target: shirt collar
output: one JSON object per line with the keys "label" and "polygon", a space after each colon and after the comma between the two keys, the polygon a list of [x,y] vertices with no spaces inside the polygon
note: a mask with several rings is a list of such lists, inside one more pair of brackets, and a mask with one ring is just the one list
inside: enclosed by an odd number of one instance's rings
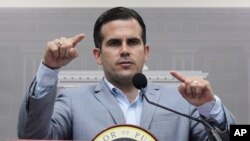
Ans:
{"label": "shirt collar", "polygon": [[[116,87],[107,80],[105,76],[104,79],[104,81],[113,95],[117,97],[118,95],[119,97],[119,95],[124,97],[125,95],[120,89]],[[140,94],[140,99],[142,95],[141,94],[141,90],[138,90],[138,94]],[[136,99],[138,99],[137,97]]]}
{"label": "shirt collar", "polygon": [[106,79],[106,77],[104,77],[104,81],[108,87],[109,89],[112,93],[112,94],[116,95],[117,91],[116,93],[116,89],[119,89],[117,88]]}

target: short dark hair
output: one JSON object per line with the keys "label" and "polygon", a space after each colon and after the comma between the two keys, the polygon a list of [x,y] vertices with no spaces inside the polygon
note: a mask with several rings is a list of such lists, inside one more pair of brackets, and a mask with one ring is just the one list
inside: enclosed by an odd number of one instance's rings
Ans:
{"label": "short dark hair", "polygon": [[101,50],[101,45],[103,40],[103,36],[101,32],[101,29],[104,24],[111,21],[122,19],[122,20],[133,19],[137,20],[139,24],[141,27],[142,31],[141,36],[144,44],[146,44],[146,28],[144,22],[142,18],[135,10],[123,7],[114,7],[116,8],[109,9],[109,10],[104,12],[96,21],[94,28],[94,34],[93,32],[94,40],[94,41],[96,48],[100,48]]}

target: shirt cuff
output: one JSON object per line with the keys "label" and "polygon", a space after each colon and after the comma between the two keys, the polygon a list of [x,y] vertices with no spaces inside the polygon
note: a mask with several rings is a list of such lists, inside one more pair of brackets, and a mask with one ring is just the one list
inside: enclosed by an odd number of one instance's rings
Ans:
{"label": "shirt cuff", "polygon": [[41,62],[38,70],[36,76],[36,81],[38,86],[41,87],[45,87],[52,86],[57,83],[58,77],[59,69],[51,69],[47,67]]}
{"label": "shirt cuff", "polygon": [[213,119],[217,121],[218,123],[222,123],[224,120],[224,112],[223,110],[221,101],[219,97],[215,95],[214,98],[215,96],[215,101],[211,101],[204,104],[200,106],[198,106],[196,107],[199,113],[207,119],[210,120],[208,119]]}

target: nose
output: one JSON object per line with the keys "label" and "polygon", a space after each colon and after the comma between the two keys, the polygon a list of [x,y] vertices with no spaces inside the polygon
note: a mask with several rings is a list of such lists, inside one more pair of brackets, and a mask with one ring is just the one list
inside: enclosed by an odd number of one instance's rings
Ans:
{"label": "nose", "polygon": [[130,55],[129,50],[129,48],[126,43],[123,43],[121,47],[121,51],[120,54],[122,57],[129,56]]}

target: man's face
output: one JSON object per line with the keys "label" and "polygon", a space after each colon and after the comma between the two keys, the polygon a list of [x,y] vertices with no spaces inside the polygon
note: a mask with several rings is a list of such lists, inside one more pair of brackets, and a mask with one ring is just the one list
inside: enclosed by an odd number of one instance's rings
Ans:
{"label": "man's face", "polygon": [[133,19],[129,19],[127,20],[115,20],[107,23],[103,25],[101,31],[103,36],[103,40],[101,50],[96,48],[93,51],[96,58],[97,63],[104,66],[103,67],[106,78],[110,81],[124,81],[129,80],[130,82],[135,73],[141,72],[144,64],[148,56],[149,48],[148,46],[144,45],[141,36],[142,29],[137,21]]}

